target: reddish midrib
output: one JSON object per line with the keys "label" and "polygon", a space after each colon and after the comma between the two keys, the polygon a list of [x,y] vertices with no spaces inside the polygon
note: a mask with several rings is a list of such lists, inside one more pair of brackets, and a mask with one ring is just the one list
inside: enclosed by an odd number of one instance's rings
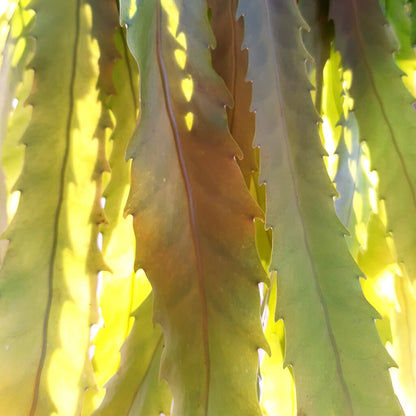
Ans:
{"label": "reddish midrib", "polygon": [[162,44],[162,17],[160,9],[160,0],[156,1],[156,39],[157,59],[160,72],[166,108],[170,122],[177,152],[179,165],[184,182],[187,197],[189,218],[197,268],[198,287],[201,302],[202,316],[202,323],[204,354],[204,360],[206,368],[206,381],[203,406],[205,414],[208,415],[208,399],[210,379],[210,360],[208,334],[207,305],[207,300],[205,294],[204,279],[201,250],[198,231],[193,192],[183,151],[179,129],[173,109],[173,105],[169,91],[169,85],[167,72],[163,57]]}

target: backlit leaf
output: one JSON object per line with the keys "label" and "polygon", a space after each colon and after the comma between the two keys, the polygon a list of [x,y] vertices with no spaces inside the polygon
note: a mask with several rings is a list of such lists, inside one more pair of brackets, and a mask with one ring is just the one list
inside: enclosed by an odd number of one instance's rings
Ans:
{"label": "backlit leaf", "polygon": [[[133,319],[131,313],[143,299],[145,274],[135,274],[133,270],[134,258],[134,236],[131,218],[123,218],[123,209],[128,195],[130,164],[125,161],[125,153],[128,141],[135,129],[138,103],[137,66],[133,57],[129,54],[125,38],[125,30],[119,27],[112,37],[104,36],[101,42],[109,42],[111,45],[103,45],[102,49],[107,50],[118,49],[109,56],[120,56],[113,65],[112,61],[102,59],[103,81],[98,83],[103,103],[107,103],[108,109],[114,117],[115,125],[108,140],[111,150],[109,161],[111,173],[104,191],[105,205],[104,211],[107,222],[101,228],[103,254],[111,271],[104,271],[100,279],[100,287],[101,327],[93,341],[94,349],[93,365],[98,389],[91,398],[92,404],[83,408],[87,415],[103,400],[105,392],[104,385],[120,366],[120,347],[130,331]],[[110,85],[109,77],[113,80]],[[97,8],[101,3],[96,3]]]}
{"label": "backlit leaf", "polygon": [[[162,356],[162,377],[167,379],[174,398],[173,415],[260,415],[256,391],[258,348],[267,348],[261,329],[259,310],[258,283],[265,279],[255,248],[253,218],[262,214],[251,198],[235,160],[242,153],[229,134],[224,106],[231,102],[222,81],[211,67],[208,46],[213,42],[204,1],[139,1],[135,17],[126,20],[129,46],[139,64],[141,93],[141,122],[129,146],[128,156],[132,158],[132,186],[126,212],[133,215],[137,241],[136,268],[143,268],[153,287],[155,320],[161,324],[165,338],[165,349]],[[123,1],[121,16],[128,16],[131,2]]]}
{"label": "backlit leaf", "polygon": [[315,105],[320,112],[322,105],[324,66],[330,55],[330,47],[333,34],[333,30],[328,18],[329,0],[300,0],[298,4],[301,13],[303,17],[309,25],[308,31],[304,31],[302,35],[305,46],[314,59],[314,65],[309,65],[309,68],[315,70],[315,89],[316,87]]}
{"label": "backlit leaf", "polygon": [[285,340],[283,321],[275,322],[276,292],[276,276],[274,272],[271,277],[272,283],[270,289],[269,308],[265,333],[270,345],[271,351],[271,356],[265,355],[261,363],[262,385],[261,403],[263,412],[266,416],[283,415],[291,415],[295,414],[296,405],[295,384],[289,367],[283,368],[282,364],[284,360]]}
{"label": "backlit leaf", "polygon": [[392,308],[391,321],[393,340],[393,356],[399,366],[399,370],[394,373],[393,380],[397,379],[397,393],[407,414],[411,415],[416,413],[416,346],[415,342],[416,338],[415,330],[416,326],[416,298],[414,290],[407,276],[396,276],[395,283],[395,290],[398,301],[398,307]]}
{"label": "backlit leaf", "polygon": [[255,127],[255,115],[250,110],[252,87],[245,79],[248,67],[248,50],[241,50],[244,34],[244,21],[242,16],[236,21],[237,0],[209,0],[208,4],[212,11],[211,24],[216,40],[216,45],[212,53],[212,63],[213,67],[223,79],[233,98],[233,106],[227,108],[229,131],[243,152],[243,157],[238,162],[248,186],[253,173],[258,171],[257,154],[252,147]]}
{"label": "backlit leaf", "polygon": [[406,74],[402,79],[406,86],[413,95],[415,95],[414,75],[416,68],[416,53],[413,47],[411,39],[411,22],[408,15],[405,4],[407,0],[392,0],[388,1],[384,1],[385,15],[391,23],[398,41],[399,42],[398,49],[394,56],[396,61],[399,66]]}
{"label": "backlit leaf", "polygon": [[90,215],[94,203],[96,187],[93,178],[97,156],[97,141],[92,139],[98,116],[94,89],[97,71],[88,59],[77,59],[92,55],[89,15],[81,1],[58,2],[41,0],[30,3],[36,11],[34,27],[31,34],[36,40],[36,52],[31,63],[35,76],[29,103],[33,108],[30,124],[21,141],[26,146],[24,166],[15,188],[21,192],[18,210],[6,234],[10,242],[0,273],[1,348],[0,353],[0,414],[14,415],[79,414],[82,404],[84,391],[93,384],[92,369],[88,358],[89,338],[95,292],[92,270],[101,268],[99,263],[86,265],[86,259],[91,246],[90,234],[93,228]]}
{"label": "backlit leaf", "polygon": [[[16,179],[13,167],[17,165],[20,172],[21,164],[21,151],[17,150],[17,138],[22,136],[9,133],[8,125],[19,116],[14,117],[19,102],[15,97],[18,88],[25,88],[21,85],[24,75],[24,71],[33,48],[33,44],[27,35],[33,13],[25,8],[27,1],[14,2],[10,1],[6,10],[0,18],[0,32],[4,37],[4,42],[0,37],[0,47],[2,51],[0,59],[0,162],[0,234],[5,230],[10,220],[8,210],[8,205],[10,201],[10,191]],[[0,265],[3,259],[8,242],[3,239],[0,243]],[[27,124],[21,120],[21,124],[24,129]],[[7,14],[12,15],[8,20]]]}
{"label": "backlit leaf", "polygon": [[350,256],[343,236],[345,232],[335,213],[333,200],[334,192],[326,172],[322,158],[324,152],[321,146],[317,126],[318,116],[314,111],[309,92],[310,86],[307,80],[303,63],[307,55],[301,42],[300,28],[305,27],[293,1],[241,0],[239,10],[245,16],[246,28],[245,43],[249,49],[249,79],[253,80],[253,108],[256,112],[256,144],[260,146],[260,181],[266,183],[267,204],[266,225],[273,228],[273,249],[270,269],[278,272],[276,317],[284,319],[286,339],[285,362],[293,367],[297,401],[297,414],[318,415],[372,415],[400,413],[400,407],[393,394],[387,368],[393,364],[380,343],[373,320],[377,315],[363,297],[358,278],[360,272]]}
{"label": "backlit leaf", "polygon": [[95,412],[93,416],[111,416],[116,414],[120,416],[128,415],[145,416],[158,416],[162,413],[169,416],[171,406],[171,396],[165,380],[159,381],[160,360],[164,345],[162,333],[159,326],[154,326],[152,319],[152,298],[150,294],[147,298],[133,314],[135,319],[133,327],[121,351],[122,357],[119,370],[106,386],[107,391],[105,399],[99,409]]}
{"label": "backlit leaf", "polygon": [[412,280],[416,279],[416,163],[416,148],[414,144],[414,133],[416,129],[416,113],[412,105],[413,98],[407,91],[401,80],[402,73],[395,64],[392,55],[393,47],[386,33],[385,20],[377,0],[355,1],[357,0],[333,0],[331,4],[330,17],[334,19],[336,35],[336,47],[341,52],[344,69],[350,69],[352,73],[351,95],[354,100],[354,110],[359,126],[361,140],[365,140],[370,151],[371,168],[377,171],[380,180],[379,187],[380,198],[385,200],[388,223],[388,229],[393,232],[399,262],[404,263]]}

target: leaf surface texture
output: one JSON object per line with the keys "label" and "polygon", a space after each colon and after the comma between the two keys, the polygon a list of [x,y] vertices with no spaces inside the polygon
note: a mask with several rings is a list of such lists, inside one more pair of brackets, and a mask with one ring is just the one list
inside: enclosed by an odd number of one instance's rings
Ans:
{"label": "leaf surface texture", "polygon": [[[145,0],[138,4],[137,12],[131,19],[127,18],[129,46],[138,62],[140,71],[141,121],[128,149],[128,156],[132,158],[132,185],[126,212],[133,215],[137,242],[136,268],[143,268],[153,287],[155,320],[161,324],[165,338],[165,349],[162,356],[162,377],[167,379],[174,398],[173,415],[260,415],[256,392],[257,349],[266,346],[259,319],[258,283],[265,278],[255,250],[253,218],[262,214],[251,198],[235,160],[242,153],[229,134],[224,106],[231,101],[222,81],[210,66],[210,57],[208,47],[213,41],[207,17],[206,3],[202,1],[186,1],[157,2]],[[121,16],[128,16],[129,2],[122,2]]]}
{"label": "leaf surface texture", "polygon": [[[266,226],[273,228],[273,248],[270,269],[278,271],[277,288],[278,292],[276,319],[284,319],[286,339],[285,363],[292,366],[295,380],[298,414],[319,415],[328,414],[357,415],[399,414],[400,407],[394,397],[387,368],[393,364],[380,343],[373,320],[377,315],[363,297],[358,278],[360,272],[349,254],[343,235],[345,231],[336,216],[333,201],[334,191],[327,175],[322,158],[324,151],[321,146],[317,126],[318,117],[313,108],[303,62],[308,56],[301,42],[300,31],[305,25],[293,1],[255,1],[241,0],[239,10],[246,18],[245,44],[249,49],[249,79],[253,80],[253,110],[257,111],[255,144],[260,146],[260,181],[266,183]],[[378,379],[377,387],[371,382]]]}
{"label": "leaf surface texture", "polygon": [[33,1],[29,6],[37,11],[31,35],[36,39],[36,52],[30,64],[35,74],[31,93],[28,102],[33,108],[31,121],[21,141],[26,146],[23,170],[15,187],[21,194],[18,210],[5,235],[10,241],[0,273],[1,348],[0,365],[0,413],[10,415],[44,415],[56,412],[61,415],[71,415],[81,412],[84,391],[93,385],[92,369],[88,356],[90,324],[94,314],[95,290],[93,272],[101,267],[100,262],[86,264],[86,260],[91,251],[91,211],[95,204],[97,184],[94,180],[98,143],[92,139],[98,114],[94,113],[97,96],[94,92],[97,70],[89,60],[78,59],[80,55],[89,57],[93,49],[89,35],[89,24],[85,8],[81,0],[58,3],[51,1]]}
{"label": "leaf surface texture", "polygon": [[354,0],[342,1],[335,0],[331,2],[330,17],[334,20],[336,35],[336,46],[341,52],[344,68],[352,71],[351,95],[354,100],[354,109],[360,130],[360,139],[365,140],[370,151],[371,168],[377,171],[380,179],[379,190],[380,198],[385,200],[389,231],[393,232],[399,262],[404,263],[411,279],[416,279],[416,174],[416,148],[414,144],[414,133],[416,129],[416,114],[412,104],[413,98],[406,90],[401,80],[402,73],[394,62],[392,55],[394,49],[385,27],[386,22],[377,1],[367,0],[358,3]]}

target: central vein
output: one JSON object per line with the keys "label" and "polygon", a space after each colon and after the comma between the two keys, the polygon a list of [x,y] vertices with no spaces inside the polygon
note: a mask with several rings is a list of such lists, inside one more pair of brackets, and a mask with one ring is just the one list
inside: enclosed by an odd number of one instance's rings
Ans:
{"label": "central vein", "polygon": [[39,394],[41,377],[43,370],[47,352],[49,319],[52,305],[54,272],[59,233],[59,226],[64,198],[65,178],[68,162],[70,150],[71,132],[71,127],[73,119],[74,105],[75,100],[74,91],[77,63],[77,52],[79,40],[81,0],[76,0],[75,33],[72,54],[72,62],[69,87],[68,100],[68,111],[65,132],[65,146],[59,180],[59,190],[58,199],[53,219],[54,225],[54,230],[51,253],[50,254],[48,274],[48,294],[46,307],[44,316],[41,353],[35,378],[35,383],[32,403],[29,415],[32,416],[36,413]]}
{"label": "central vein", "polygon": [[185,186],[188,204],[188,209],[193,243],[197,265],[198,287],[201,302],[202,314],[202,323],[204,354],[204,361],[206,369],[206,378],[203,407],[205,410],[205,414],[208,414],[208,398],[210,378],[210,362],[208,333],[207,310],[207,300],[205,295],[205,291],[203,277],[203,272],[200,243],[199,239],[193,192],[183,152],[179,129],[173,109],[172,100],[170,94],[168,76],[163,56],[162,45],[162,17],[160,11],[160,0],[156,1],[156,37],[157,59],[160,71],[166,107],[173,134],[180,167]]}
{"label": "central vein", "polygon": [[264,0],[264,3],[267,20],[267,29],[273,50],[272,54],[278,100],[278,111],[281,122],[280,128],[283,146],[287,155],[289,175],[293,188],[293,195],[297,213],[302,229],[303,234],[302,238],[312,272],[313,279],[316,291],[323,310],[325,323],[328,333],[329,341],[334,354],[335,364],[342,390],[344,394],[351,413],[352,415],[352,403],[350,394],[344,376],[338,349],[334,334],[332,328],[326,301],[319,282],[318,272],[313,255],[311,250],[309,233],[304,218],[300,202],[299,188],[293,158],[285,111],[284,106],[284,100],[281,83],[281,78],[280,67],[277,59],[278,53],[274,45],[273,26],[271,20],[270,0]]}

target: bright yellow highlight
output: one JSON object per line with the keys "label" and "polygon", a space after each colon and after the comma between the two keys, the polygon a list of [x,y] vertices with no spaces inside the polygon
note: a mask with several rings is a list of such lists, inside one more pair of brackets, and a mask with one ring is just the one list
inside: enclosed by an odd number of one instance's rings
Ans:
{"label": "bright yellow highlight", "polygon": [[363,205],[363,198],[361,194],[358,192],[356,190],[354,195],[353,202],[353,209],[356,214],[357,223],[359,223],[362,221],[363,221],[362,215]]}
{"label": "bright yellow highlight", "polygon": [[[58,406],[60,415],[71,416],[76,410],[76,404],[79,399],[78,389],[74,388],[79,382],[79,371],[83,363],[77,363],[75,357],[81,357],[85,356],[85,349],[87,346],[85,342],[85,332],[79,330],[79,319],[84,320],[83,314],[75,303],[68,301],[63,304],[61,311],[61,319],[60,332],[61,348],[55,350],[51,357],[48,369],[48,387],[52,397]],[[89,380],[86,379],[82,381],[86,384]],[[65,377],[61,376],[65,373]]]}
{"label": "bright yellow highlight", "polygon": [[357,174],[357,161],[352,159],[348,159],[348,168],[352,177],[355,178],[356,178]]}
{"label": "bright yellow highlight", "polygon": [[0,17],[3,17],[4,14],[5,20],[9,20],[17,6],[16,2],[12,2],[9,0],[0,0]]}
{"label": "bright yellow highlight", "polygon": [[185,120],[188,131],[190,131],[192,129],[194,118],[194,114],[192,112],[188,112],[185,116]]}
{"label": "bright yellow highlight", "polygon": [[129,14],[129,18],[133,18],[133,17],[136,13],[137,12],[137,8],[136,1],[132,0],[130,3],[129,11],[128,16]]}
{"label": "bright yellow highlight", "polygon": [[[5,22],[8,20],[9,24],[4,24],[0,25],[0,46],[1,44],[3,49],[6,42],[8,35],[14,38],[18,38],[22,31],[24,27],[26,27],[30,19],[34,14],[33,10],[28,10],[23,8],[23,7],[16,11],[17,6],[18,2],[16,0],[12,1],[8,0],[0,0],[0,19]],[[16,15],[13,19],[13,16],[16,12]],[[0,64],[2,59],[0,55]]]}
{"label": "bright yellow highlight", "polygon": [[161,0],[161,4],[168,17],[168,24],[167,28],[169,32],[176,40],[181,47],[185,50],[187,49],[187,44],[185,34],[182,32],[178,34],[179,18],[179,12],[174,0]]}
{"label": "bright yellow highlight", "polygon": [[177,35],[179,36],[176,36],[176,39],[179,45],[185,50],[187,50],[187,44],[185,34],[182,32]]}
{"label": "bright yellow highlight", "polygon": [[[395,308],[391,308],[390,318],[392,333],[393,345],[388,342],[386,346],[388,351],[399,366],[400,371],[396,368],[391,368],[390,371],[392,378],[393,387],[398,397],[406,415],[416,415],[415,390],[413,382],[416,369],[415,356],[415,347],[413,342],[415,334],[414,330],[416,321],[416,298],[414,289],[406,274],[405,269],[397,268],[393,284],[394,284]],[[395,342],[396,338],[398,340],[406,340],[403,342]]]}
{"label": "bright yellow highlight", "polygon": [[394,285],[394,275],[389,269],[385,269],[381,275],[380,275],[375,283],[374,289],[377,296],[385,299],[385,301],[391,304],[395,304],[399,307],[395,292]]}
{"label": "bright yellow highlight", "polygon": [[181,69],[184,69],[186,64],[186,61],[187,57],[185,52],[181,49],[176,49],[174,52],[175,57],[176,61]]}
{"label": "bright yellow highlight", "polygon": [[344,113],[344,117],[347,118],[349,113],[353,108],[354,100],[349,96],[348,92],[351,87],[352,81],[352,74],[351,70],[345,70],[343,74],[343,88],[346,93],[344,96],[343,109]]}
{"label": "bright yellow highlight", "polygon": [[283,321],[274,322],[276,299],[276,274],[274,271],[271,275],[270,296],[268,312],[263,318],[268,320],[265,329],[266,336],[272,351],[272,356],[265,355],[261,361],[261,370],[263,381],[261,400],[261,407],[264,415],[291,415],[296,414],[296,398],[294,381],[288,368],[283,368],[282,363],[284,359],[284,352],[282,348],[282,342],[285,337]]}
{"label": "bright yellow highlight", "polygon": [[335,144],[334,142],[332,130],[328,119],[325,115],[321,118],[323,118],[323,128],[325,143],[325,148],[329,154],[333,154],[335,150]]}
{"label": "bright yellow highlight", "polygon": [[[379,210],[378,215],[384,226],[387,227],[387,217],[385,205],[385,201],[383,200],[379,200],[378,207]],[[386,237],[388,241],[389,239],[388,234]],[[394,253],[394,250],[391,252]]]}
{"label": "bright yellow highlight", "polygon": [[9,1],[7,0],[0,0],[0,16],[3,15],[6,11],[8,7],[9,3]]}
{"label": "bright yellow highlight", "polygon": [[344,137],[344,141],[348,152],[350,155],[352,152],[352,131],[348,128],[343,128]]}
{"label": "bright yellow highlight", "polygon": [[348,90],[351,88],[352,80],[352,71],[350,70],[345,70],[343,74],[343,88],[344,90]]}
{"label": "bright yellow highlight", "polygon": [[[73,118],[71,128],[71,146],[68,158],[68,166],[65,172],[65,197],[59,222],[59,232],[56,251],[62,254],[55,259],[54,282],[54,290],[49,321],[48,346],[46,360],[41,381],[40,394],[48,394],[56,409],[56,414],[60,416],[69,416],[82,413],[78,407],[80,398],[87,387],[94,386],[92,372],[84,371],[85,361],[89,346],[90,324],[98,321],[98,311],[95,304],[94,295],[89,292],[95,286],[94,277],[86,269],[85,259],[92,248],[90,238],[94,226],[91,221],[91,212],[97,185],[92,179],[95,173],[95,164],[90,162],[97,160],[98,140],[85,139],[94,137],[97,121],[101,113],[101,107],[97,105],[98,93],[95,87],[99,71],[97,59],[98,53],[98,45],[94,45],[85,27],[82,27],[80,41],[84,52],[95,57],[87,70],[79,71],[81,75],[77,81],[81,85],[85,86],[83,97],[75,101]],[[91,10],[87,6],[81,9],[83,22],[91,22]]]}
{"label": "bright yellow highlight", "polygon": [[367,175],[372,186],[369,190],[369,197],[372,210],[376,213],[378,213],[378,204],[376,191],[378,183],[378,176],[376,171],[370,171],[370,166],[369,151],[367,145],[364,143],[362,143],[363,152],[362,161],[362,165],[363,169]]}
{"label": "bright yellow highlight", "polygon": [[191,76],[189,74],[188,78],[184,78],[181,82],[181,86],[183,93],[185,97],[188,102],[191,100],[193,93],[193,81]]}
{"label": "bright yellow highlight", "polygon": [[176,38],[179,21],[179,12],[174,0],[161,0],[161,4],[168,17],[168,30],[171,35]]}
{"label": "bright yellow highlight", "polygon": [[329,176],[330,176],[332,180],[335,176],[337,169],[338,156],[335,154],[336,146],[331,127],[330,122],[326,116],[323,116],[323,121],[322,125],[324,141],[324,146],[329,156],[326,158],[327,168]]}
{"label": "bright yellow highlight", "polygon": [[25,49],[26,45],[26,39],[22,37],[20,39],[19,37],[17,44],[16,43],[16,48],[14,53],[11,65],[16,67],[21,58]]}
{"label": "bright yellow highlight", "polygon": [[355,231],[357,240],[361,246],[367,246],[367,225],[363,218],[363,197],[359,192],[355,191],[353,199],[353,209],[355,213],[357,222],[355,226]]}
{"label": "bright yellow highlight", "polygon": [[7,212],[9,217],[12,218],[15,214],[16,213],[20,198],[21,193],[19,192],[21,191],[14,191],[10,196],[8,200]]}

